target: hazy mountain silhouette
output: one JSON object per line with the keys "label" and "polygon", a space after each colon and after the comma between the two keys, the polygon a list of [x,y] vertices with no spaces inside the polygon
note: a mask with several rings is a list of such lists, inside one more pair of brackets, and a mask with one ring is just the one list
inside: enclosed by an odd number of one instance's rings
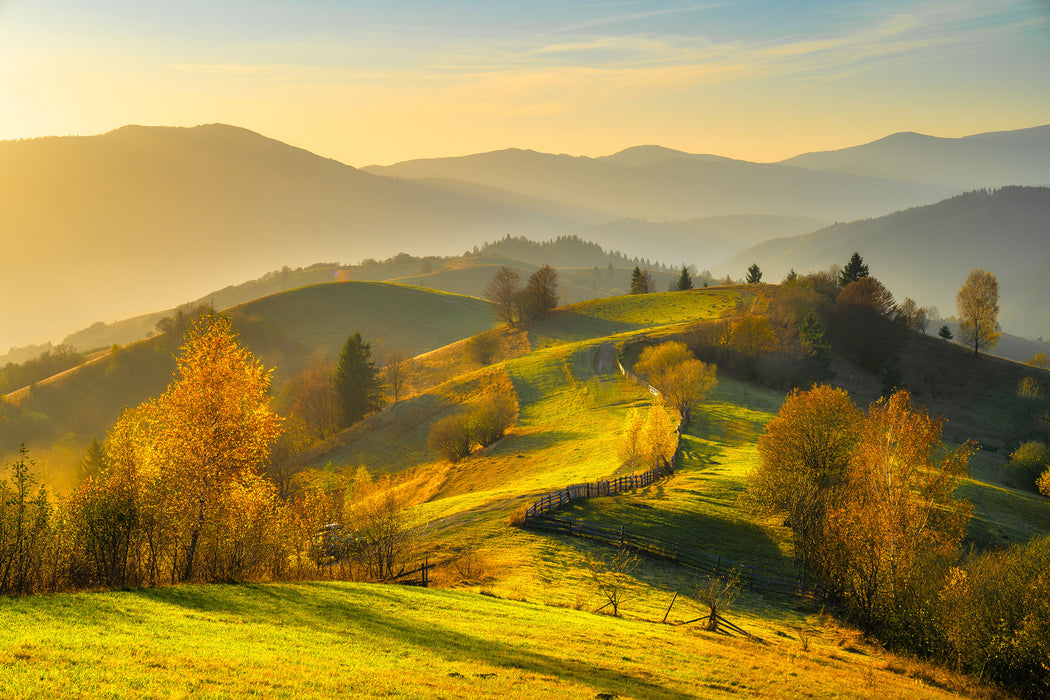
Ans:
{"label": "hazy mountain silhouette", "polygon": [[437,178],[470,182],[591,209],[616,213],[617,217],[666,221],[735,214],[769,214],[813,217],[831,220],[855,219],[939,199],[956,191],[947,187],[866,176],[819,171],[778,164],[761,164],[706,155],[694,155],[647,145],[600,158],[545,154],[529,150],[511,149],[460,157],[405,161],[391,166],[370,166],[363,169],[371,173],[415,180]]}
{"label": "hazy mountain silhouette", "polygon": [[99,136],[50,138],[0,142],[0,231],[4,231],[8,268],[0,279],[0,292],[7,301],[0,316],[0,348],[36,341],[94,322],[169,307],[235,281],[254,278],[266,270],[327,260],[357,261],[407,250],[417,254],[461,252],[481,241],[509,233],[547,236],[569,231],[576,221],[534,202],[517,204],[514,196],[504,192],[496,198],[379,177],[237,127],[212,125],[193,128],[127,127]]}
{"label": "hazy mountain silhouette", "polygon": [[810,169],[922,182],[965,190],[1008,185],[1050,186],[1050,124],[1021,130],[985,133],[959,138],[941,138],[914,133],[898,133],[870,143],[839,150],[804,154],[782,161],[782,165],[796,166]]}
{"label": "hazy mountain silhouette", "polygon": [[1050,265],[1050,188],[1008,187],[993,191],[974,191],[930,205],[911,209],[874,219],[834,225],[808,234],[768,241],[744,251],[717,268],[717,273],[742,276],[749,264],[758,263],[767,281],[779,281],[792,268],[803,272],[845,263],[853,251],[859,251],[875,277],[885,283],[899,301],[910,296],[922,305],[936,305],[944,315],[955,314],[955,297],[970,270],[981,267],[995,274],[1000,284],[1001,325],[1012,333],[1030,336],[1050,336],[1050,314],[1047,310],[1048,287],[1046,274]]}

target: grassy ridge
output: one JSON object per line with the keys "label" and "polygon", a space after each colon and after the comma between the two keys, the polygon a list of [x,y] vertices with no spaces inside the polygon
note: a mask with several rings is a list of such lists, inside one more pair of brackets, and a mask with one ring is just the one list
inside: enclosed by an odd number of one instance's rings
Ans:
{"label": "grassy ridge", "polygon": [[[411,355],[423,353],[491,328],[493,322],[488,303],[479,299],[401,285],[366,282],[346,282],[315,285],[259,299],[229,311],[243,343],[268,367],[275,367],[275,389],[318,355],[335,358],[348,335],[359,330],[375,351],[397,348]],[[181,340],[158,336],[125,347],[19,395],[17,403],[28,427],[7,438],[0,424],[0,464],[8,463],[22,441],[27,442],[49,485],[64,491],[71,483],[70,477],[91,439],[103,437],[124,407],[134,406],[163,392],[175,368],[173,356]]]}
{"label": "grassy ridge", "polygon": [[[0,685],[6,698],[141,697],[271,697],[275,698],[370,697],[593,697],[599,693],[628,697],[665,698],[751,696],[892,697],[946,698],[952,694],[924,683],[956,681],[883,655],[853,639],[817,636],[805,652],[794,632],[785,637],[772,636],[759,644],[697,630],[450,591],[381,585],[322,583],[224,586],[191,586],[140,591],[47,596],[0,601]],[[695,613],[683,603],[670,617],[674,621]]]}

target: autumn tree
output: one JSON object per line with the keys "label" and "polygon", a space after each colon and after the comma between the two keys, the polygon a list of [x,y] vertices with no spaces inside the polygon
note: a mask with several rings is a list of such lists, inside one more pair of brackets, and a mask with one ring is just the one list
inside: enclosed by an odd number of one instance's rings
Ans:
{"label": "autumn tree", "polygon": [[1048,358],[1047,354],[1043,352],[1039,352],[1026,362],[1027,365],[1037,368],[1050,370],[1050,358]]}
{"label": "autumn tree", "polygon": [[660,345],[645,348],[634,366],[634,370],[645,377],[661,394],[661,400],[669,407],[678,411],[683,423],[689,421],[691,409],[701,401],[717,382],[715,366],[698,360],[689,350],[685,344],[680,342],[668,342]]}
{"label": "autumn tree", "polygon": [[998,282],[994,275],[982,269],[974,269],[958,292],[956,301],[959,320],[959,335],[962,342],[973,347],[975,356],[979,354],[980,350],[993,348],[998,342],[1000,335],[999,325],[997,320],[999,311],[998,300]]}
{"label": "autumn tree", "polygon": [[334,384],[341,408],[341,427],[348,427],[381,408],[383,404],[383,388],[379,372],[373,359],[370,345],[363,340],[358,331],[347,338],[335,367],[333,377]]}
{"label": "autumn tree", "polygon": [[175,379],[162,396],[143,406],[141,425],[145,432],[149,461],[163,476],[173,494],[175,508],[185,516],[181,580],[190,580],[195,573],[196,555],[202,533],[219,506],[225,489],[241,475],[254,473],[264,462],[280,430],[280,420],[269,408],[270,373],[245,349],[240,347],[227,319],[211,315],[201,320],[192,327],[178,357]]}
{"label": "autumn tree", "polygon": [[506,266],[500,266],[484,290],[483,297],[491,303],[497,319],[512,326],[516,325],[518,318],[517,314],[519,299],[522,289],[520,276],[517,271]]}
{"label": "autumn tree", "polygon": [[[921,616],[923,603],[914,598],[956,557],[971,513],[968,502],[954,497],[955,488],[966,473],[972,446],[968,443],[947,454],[940,454],[942,419],[935,419],[913,405],[908,391],[900,391],[872,405],[860,426],[841,502],[827,514],[831,537],[826,584],[868,629],[894,619],[899,613]],[[906,622],[910,626],[917,620],[914,616]]]}
{"label": "autumn tree", "polygon": [[869,273],[869,268],[863,261],[859,253],[855,251],[847,263],[842,269],[838,277],[838,282],[840,287],[844,288],[861,279],[868,277]]}
{"label": "autumn tree", "polygon": [[693,281],[686,266],[683,266],[680,274],[674,284],[674,289],[677,291],[685,291],[693,288]]}
{"label": "autumn tree", "polygon": [[757,284],[761,282],[762,277],[762,273],[757,263],[754,263],[748,268],[745,280],[746,284]]}
{"label": "autumn tree", "polygon": [[825,575],[830,567],[827,560],[829,536],[827,524],[828,514],[838,503],[847,480],[850,461],[858,439],[862,416],[844,390],[818,385],[809,391],[796,390],[788,396],[777,415],[768,424],[757,444],[760,460],[750,479],[749,495],[759,507],[769,513],[783,514],[794,536],[796,560],[804,582],[813,573],[819,579]]}
{"label": "autumn tree", "polygon": [[286,432],[295,432],[304,447],[329,437],[339,431],[341,408],[332,378],[335,366],[329,361],[315,363],[298,373],[285,383],[278,395],[275,403],[281,413],[289,418],[296,426],[286,425]]}

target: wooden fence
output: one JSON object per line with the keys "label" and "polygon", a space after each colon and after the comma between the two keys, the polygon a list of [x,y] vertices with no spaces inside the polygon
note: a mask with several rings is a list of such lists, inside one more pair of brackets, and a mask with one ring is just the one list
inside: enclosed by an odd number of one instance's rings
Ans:
{"label": "wooden fence", "polygon": [[779,576],[724,558],[708,554],[687,546],[628,531],[623,527],[610,527],[547,514],[526,519],[526,525],[531,528],[594,539],[662,558],[693,568],[706,574],[726,578],[734,578],[741,586],[760,592],[812,598],[812,593],[802,587],[797,579]]}
{"label": "wooden fence", "polygon": [[405,585],[428,587],[430,578],[429,572],[436,564],[429,563],[429,559],[425,558],[424,563],[417,568],[407,571],[404,568],[398,573],[389,578],[389,582]]}
{"label": "wooden fence", "polygon": [[597,482],[572,485],[544,495],[530,505],[525,514],[526,519],[550,512],[577,499],[604,496],[610,496],[650,485],[660,478],[673,473],[673,463],[665,462],[665,464],[643,473],[626,475],[613,479],[602,480]]}

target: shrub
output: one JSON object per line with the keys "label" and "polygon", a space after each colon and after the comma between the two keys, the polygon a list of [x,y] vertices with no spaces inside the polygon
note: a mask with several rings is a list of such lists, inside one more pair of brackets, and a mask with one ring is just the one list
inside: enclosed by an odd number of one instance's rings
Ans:
{"label": "shrub", "polygon": [[498,330],[484,332],[471,337],[465,343],[464,350],[468,359],[483,366],[491,364],[500,353],[502,349],[502,340]]}
{"label": "shrub", "polygon": [[431,428],[428,437],[428,444],[430,448],[454,464],[470,453],[471,441],[469,418],[466,414],[455,414],[436,421]]}
{"label": "shrub", "polygon": [[512,395],[502,394],[493,394],[486,397],[482,404],[471,414],[469,425],[470,438],[482,446],[490,445],[504,436],[506,432],[516,421],[518,410],[517,402]]}
{"label": "shrub", "polygon": [[1018,487],[1035,490],[1040,476],[1050,468],[1050,452],[1045,444],[1035,441],[1030,441],[1022,444],[1010,455],[1010,461],[1006,464],[1005,468],[1010,478]]}

